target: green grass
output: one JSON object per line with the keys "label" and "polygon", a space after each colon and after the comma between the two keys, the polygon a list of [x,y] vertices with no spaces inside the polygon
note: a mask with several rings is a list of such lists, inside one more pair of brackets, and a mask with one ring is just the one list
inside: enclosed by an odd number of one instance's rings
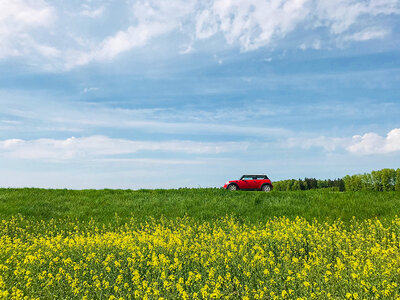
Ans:
{"label": "green grass", "polygon": [[400,192],[334,192],[326,190],[319,190],[284,192],[274,192],[269,193],[240,191],[232,192],[219,189],[142,190],[57,190],[35,189],[0,189],[0,218],[6,219],[19,214],[28,219],[37,220],[44,220],[69,218],[86,221],[92,218],[101,223],[125,222],[132,217],[140,222],[153,218],[157,220],[163,216],[168,219],[187,216],[200,221],[210,221],[227,216],[232,216],[240,221],[252,223],[258,222],[278,216],[285,216],[292,219],[298,216],[303,217],[308,220],[333,220],[340,218],[346,222],[354,218],[362,220],[376,217],[389,220],[400,214]]}

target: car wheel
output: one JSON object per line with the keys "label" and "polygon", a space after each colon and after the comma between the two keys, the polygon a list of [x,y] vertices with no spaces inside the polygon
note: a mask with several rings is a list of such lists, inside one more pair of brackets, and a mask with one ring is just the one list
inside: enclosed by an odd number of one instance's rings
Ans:
{"label": "car wheel", "polygon": [[228,185],[227,189],[233,191],[237,190],[237,186],[235,184],[231,184],[229,185]]}
{"label": "car wheel", "polygon": [[262,187],[262,191],[266,192],[270,192],[271,190],[271,186],[267,184],[263,186]]}

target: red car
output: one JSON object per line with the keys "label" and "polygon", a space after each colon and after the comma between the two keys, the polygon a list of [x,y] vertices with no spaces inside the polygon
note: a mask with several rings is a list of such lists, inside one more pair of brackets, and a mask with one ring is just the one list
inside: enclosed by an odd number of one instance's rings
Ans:
{"label": "red car", "polygon": [[270,179],[265,175],[243,175],[239,180],[235,180],[229,181],[225,183],[224,188],[230,190],[258,190],[266,192],[268,192],[272,190],[273,186]]}

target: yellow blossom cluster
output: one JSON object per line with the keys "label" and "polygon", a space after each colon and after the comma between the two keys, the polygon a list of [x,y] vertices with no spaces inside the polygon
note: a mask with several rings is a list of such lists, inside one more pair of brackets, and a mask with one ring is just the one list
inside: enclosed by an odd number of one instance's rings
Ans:
{"label": "yellow blossom cluster", "polygon": [[70,222],[67,227],[62,220],[32,221],[19,217],[1,221],[0,227],[0,298],[9,299],[235,299],[393,299],[400,298],[400,217],[383,224],[378,220],[355,221],[345,224],[340,221],[332,222],[309,222],[301,218],[293,220],[284,217],[272,219],[255,225],[243,224],[232,218],[226,218],[212,222],[201,222],[186,218],[169,221],[152,221],[141,225],[133,222],[110,229],[93,221],[88,223]]}

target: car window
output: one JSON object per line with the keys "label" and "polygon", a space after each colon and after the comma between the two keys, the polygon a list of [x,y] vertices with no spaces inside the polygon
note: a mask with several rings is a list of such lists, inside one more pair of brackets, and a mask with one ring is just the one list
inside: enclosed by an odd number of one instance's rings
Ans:
{"label": "car window", "polygon": [[246,176],[242,176],[241,180],[261,180],[268,179],[268,177],[264,175],[260,175],[252,176],[254,175],[248,176],[248,175]]}

